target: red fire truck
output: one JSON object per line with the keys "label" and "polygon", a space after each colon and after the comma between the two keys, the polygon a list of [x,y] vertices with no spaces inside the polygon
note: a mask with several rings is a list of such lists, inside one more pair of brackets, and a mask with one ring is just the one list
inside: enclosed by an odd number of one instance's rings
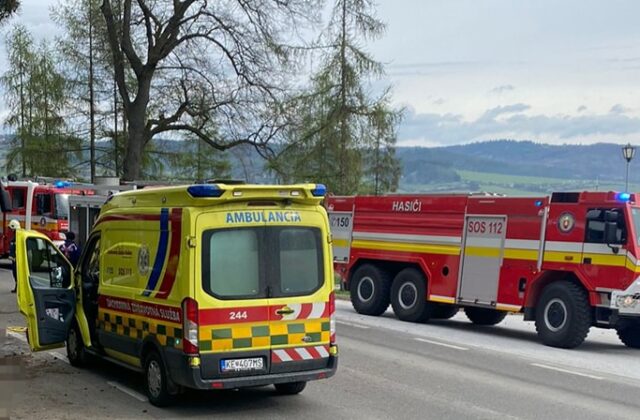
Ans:
{"label": "red fire truck", "polygon": [[68,200],[70,195],[91,195],[95,193],[93,187],[80,184],[75,184],[65,181],[58,181],[47,183],[28,181],[7,181],[2,183],[3,189],[8,192],[11,206],[11,210],[2,214],[2,233],[0,241],[0,257],[7,257],[9,250],[9,243],[13,237],[12,232],[7,226],[10,220],[17,219],[23,228],[36,230],[45,234],[55,242],[63,242],[64,236],[60,234],[69,229],[69,204]]}
{"label": "red fire truck", "polygon": [[636,280],[640,271],[640,207],[635,194],[609,192],[553,193],[550,197],[516,198],[487,195],[411,195],[328,197],[326,204],[331,220],[335,269],[350,292],[352,304],[357,312],[368,315],[381,315],[391,305],[397,317],[406,321],[421,321],[451,318],[461,306],[472,323],[492,326],[502,321],[508,312],[522,312],[525,320],[534,321],[539,337],[545,345],[572,349],[582,343],[591,327],[615,328],[622,342],[630,347],[640,348],[640,280]]}

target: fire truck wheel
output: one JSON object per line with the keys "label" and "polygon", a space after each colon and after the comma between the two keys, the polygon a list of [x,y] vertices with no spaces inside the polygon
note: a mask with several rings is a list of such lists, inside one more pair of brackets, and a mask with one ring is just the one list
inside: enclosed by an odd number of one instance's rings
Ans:
{"label": "fire truck wheel", "polygon": [[633,348],[640,348],[640,322],[633,320],[634,321],[626,320],[622,320],[620,324],[616,328],[619,339],[628,347]]}
{"label": "fire truck wheel", "polygon": [[459,307],[454,305],[444,304],[436,304],[434,307],[431,318],[436,319],[449,319],[456,315],[459,311]]}
{"label": "fire truck wheel", "polygon": [[354,273],[350,283],[350,294],[352,305],[359,314],[378,316],[385,312],[389,305],[389,292],[391,284],[391,279],[387,272],[373,265],[366,264],[359,267]]}
{"label": "fire truck wheel", "polygon": [[501,322],[507,316],[507,312],[487,308],[471,307],[465,307],[464,310],[467,317],[473,324],[480,325],[495,325]]}
{"label": "fire truck wheel", "polygon": [[427,321],[431,316],[434,309],[434,304],[428,302],[426,298],[426,280],[421,272],[413,268],[406,268],[398,273],[393,282],[391,289],[391,302],[394,312],[398,318],[404,321],[417,322]]}
{"label": "fire truck wheel", "polygon": [[581,344],[588,334],[592,321],[592,313],[587,294],[585,290],[577,285],[566,281],[560,281],[549,284],[543,291],[536,308],[536,318],[535,322],[537,333],[545,345],[562,348],[574,348]]}

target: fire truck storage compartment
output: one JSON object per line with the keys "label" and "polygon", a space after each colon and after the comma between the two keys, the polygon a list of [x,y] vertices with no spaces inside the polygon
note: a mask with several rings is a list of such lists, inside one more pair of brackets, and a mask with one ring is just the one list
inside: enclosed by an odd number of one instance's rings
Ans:
{"label": "fire truck storage compartment", "polygon": [[459,301],[496,306],[498,291],[498,284],[502,262],[507,223],[507,218],[503,216],[468,215],[465,219],[465,233],[464,238],[463,261],[461,273],[459,296]]}
{"label": "fire truck storage compartment", "polygon": [[103,205],[107,197],[99,195],[93,196],[69,196],[69,230],[76,234],[76,241],[79,245],[84,246],[93,225],[99,214],[101,206]]}

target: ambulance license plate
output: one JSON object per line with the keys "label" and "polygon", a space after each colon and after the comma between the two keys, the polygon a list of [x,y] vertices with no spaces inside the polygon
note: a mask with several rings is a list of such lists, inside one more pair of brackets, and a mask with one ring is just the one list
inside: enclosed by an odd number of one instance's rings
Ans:
{"label": "ambulance license plate", "polygon": [[233,371],[237,372],[242,371],[247,371],[262,370],[264,367],[264,362],[263,358],[260,357],[256,358],[232,359],[223,359],[220,363],[222,372],[228,372]]}

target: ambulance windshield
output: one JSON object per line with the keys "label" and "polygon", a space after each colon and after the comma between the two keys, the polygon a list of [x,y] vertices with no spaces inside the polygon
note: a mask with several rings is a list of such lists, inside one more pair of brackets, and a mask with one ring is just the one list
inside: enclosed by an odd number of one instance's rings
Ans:
{"label": "ambulance windshield", "polygon": [[324,276],[320,229],[301,227],[267,227],[215,230],[205,231],[203,235],[202,261],[203,273],[203,287],[206,292],[220,299],[255,298],[297,296],[311,294],[322,286]]}

